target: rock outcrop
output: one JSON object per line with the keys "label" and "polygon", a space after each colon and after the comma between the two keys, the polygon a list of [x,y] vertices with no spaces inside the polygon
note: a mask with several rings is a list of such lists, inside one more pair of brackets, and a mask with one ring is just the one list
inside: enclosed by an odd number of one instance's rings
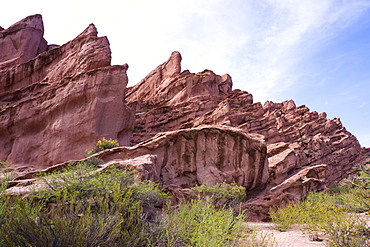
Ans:
{"label": "rock outcrop", "polygon": [[[188,71],[168,70],[172,76],[161,77],[160,68],[166,68],[166,64],[171,64],[172,68],[180,68],[179,54],[175,52],[171,56],[169,60],[152,72],[136,86],[128,89],[126,100],[129,106],[136,110],[136,119],[132,141],[133,145],[141,142],[161,132],[179,130],[186,128],[194,128],[204,125],[219,125],[236,127],[242,129],[246,133],[254,133],[262,135],[267,146],[269,178],[266,187],[261,187],[258,193],[254,192],[250,194],[250,200],[245,206],[249,208],[259,208],[254,216],[260,219],[267,216],[268,208],[284,201],[300,199],[310,191],[323,189],[328,185],[332,185],[349,174],[355,161],[362,151],[359,143],[356,138],[342,126],[340,119],[327,119],[325,113],[312,112],[305,106],[296,106],[293,100],[286,101],[282,103],[266,102],[263,106],[260,102],[254,103],[251,93],[239,90],[231,90],[232,84],[230,75],[219,76],[208,70],[195,74]],[[158,78],[162,78],[162,83],[158,83]],[[149,85],[157,85],[149,90]],[[229,155],[235,155],[231,150]]]}
{"label": "rock outcrop", "polygon": [[[104,137],[116,139],[123,145],[133,145],[102,151],[94,156],[104,160],[104,167],[114,166],[137,170],[138,178],[159,181],[163,187],[173,191],[182,191],[199,184],[213,185],[221,182],[236,183],[247,188],[248,201],[243,204],[252,219],[267,219],[269,207],[292,200],[299,200],[310,191],[322,190],[348,175],[354,164],[358,164],[370,151],[362,148],[356,138],[342,126],[340,119],[327,119],[326,114],[311,111],[305,106],[297,106],[293,100],[277,103],[269,101],[264,104],[253,102],[252,94],[239,90],[232,90],[232,78],[228,75],[217,75],[208,69],[198,73],[181,70],[181,56],[179,52],[173,52],[168,60],[159,66],[140,82],[126,91],[128,65],[110,66],[110,54],[109,43],[106,37],[97,37],[97,30],[92,24],[75,39],[62,46],[48,46],[42,37],[43,29],[41,17],[37,15],[29,17],[7,29],[0,31],[0,49],[7,52],[0,52],[0,137],[0,159],[7,159],[15,164],[45,168],[49,171],[64,167],[66,163],[54,166],[58,162],[83,158],[86,150],[92,148],[97,139]],[[17,179],[29,179],[35,173],[30,173]],[[16,185],[17,180],[8,184]]]}
{"label": "rock outcrop", "polygon": [[[7,29],[0,32],[3,39],[0,54],[8,53],[12,56],[2,55],[0,71],[0,131],[0,159],[5,159],[16,165],[23,165],[44,168],[71,159],[79,159],[85,156],[86,150],[91,149],[98,139],[103,137],[117,139],[123,145],[129,144],[134,118],[133,112],[126,107],[124,103],[126,86],[128,81],[126,73],[128,65],[110,66],[111,55],[108,39],[104,37],[97,37],[97,30],[92,24],[83,32],[73,40],[62,46],[41,53],[40,46],[44,47],[44,41],[42,37],[43,27],[41,17],[38,15],[29,17]],[[7,44],[8,38],[24,50],[14,54]],[[36,44],[31,45],[29,40],[34,40]],[[13,65],[16,60],[19,64]]]}
{"label": "rock outcrop", "polygon": [[102,152],[96,156],[109,163],[112,163],[119,167],[133,168],[139,171],[138,175],[139,179],[157,181],[166,187],[189,188],[201,184],[212,186],[218,183],[235,183],[244,187],[249,190],[253,190],[265,186],[268,179],[267,152],[266,146],[261,141],[261,136],[257,134],[248,134],[240,129],[226,126],[212,126],[209,125],[200,127],[167,132],[158,134],[153,138],[132,147],[120,147]]}
{"label": "rock outcrop", "polygon": [[39,54],[47,50],[48,48],[46,40],[43,38],[44,30],[42,19],[41,15],[33,15],[35,16],[30,16],[16,23],[7,29],[0,29],[0,69],[12,66],[23,63],[33,58]]}

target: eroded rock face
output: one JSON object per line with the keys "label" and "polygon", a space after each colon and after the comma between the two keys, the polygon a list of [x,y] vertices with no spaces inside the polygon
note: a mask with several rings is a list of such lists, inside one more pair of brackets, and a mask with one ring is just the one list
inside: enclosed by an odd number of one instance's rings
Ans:
{"label": "eroded rock face", "polygon": [[[132,147],[120,147],[104,151],[95,155],[105,161],[105,168],[114,163],[116,167],[137,169],[138,178],[158,181],[167,189],[186,192],[188,188],[200,184],[213,185],[221,182],[236,183],[247,188],[248,200],[243,206],[249,210],[250,218],[267,220],[269,207],[292,200],[299,200],[310,191],[323,189],[348,175],[353,165],[361,162],[370,151],[361,147],[356,138],[342,126],[340,119],[327,119],[325,113],[312,112],[305,106],[296,106],[293,100],[277,103],[269,101],[264,104],[253,102],[252,94],[239,90],[232,90],[232,81],[229,75],[220,76],[208,70],[198,73],[181,70],[181,56],[179,52],[173,52],[168,60],[159,66],[134,87],[125,89],[128,80],[126,75],[127,65],[110,66],[110,54],[109,43],[106,37],[98,37],[95,26],[91,25],[75,39],[62,46],[47,46],[42,37],[43,29],[41,17],[37,15],[27,18],[5,30],[0,30],[0,48],[9,51],[14,48],[8,41],[15,38],[19,53],[0,54],[0,147],[0,159],[7,159],[13,163],[26,166],[34,166],[39,169],[49,167],[44,171],[50,171],[63,167],[68,163],[52,166],[67,160],[84,158],[85,151],[92,148],[97,139],[104,137],[116,139],[124,146],[131,143]],[[36,172],[31,172],[17,179],[26,183]],[[25,40],[30,44],[23,44]]]}
{"label": "eroded rock face", "polygon": [[139,171],[139,178],[148,180],[158,181],[166,187],[170,187],[189,188],[201,184],[205,184],[209,186],[224,182],[233,183],[246,187],[247,191],[262,187],[266,184],[268,177],[267,150],[266,145],[262,142],[260,134],[248,134],[237,128],[225,126],[212,126],[208,125],[201,127],[168,132],[158,134],[150,140],[138,144],[132,147],[120,147],[102,152],[97,156],[107,162],[116,163],[117,166],[134,168]]}
{"label": "eroded rock face", "polygon": [[[125,89],[128,81],[126,73],[128,65],[110,66],[111,54],[107,37],[97,37],[97,29],[91,24],[86,30],[73,40],[64,45],[42,53],[38,55],[36,51],[29,54],[26,51],[18,61],[28,61],[12,66],[7,66],[0,68],[0,104],[3,108],[0,113],[0,159],[8,159],[12,164],[32,166],[42,168],[62,162],[66,160],[83,158],[87,150],[93,148],[94,142],[103,137],[117,139],[121,145],[129,145],[134,114],[124,105]],[[40,16],[36,15],[25,19],[19,23],[26,26],[24,33],[18,23],[1,33],[12,33],[15,28],[25,36],[21,41],[28,41],[27,36],[28,24],[37,27],[37,33],[42,33],[43,28]],[[25,46],[25,50],[32,49]]]}
{"label": "eroded rock face", "polygon": [[[160,84],[156,80],[156,87],[152,88],[151,93],[143,94],[139,97],[134,97],[138,92],[145,91],[149,87],[145,85],[152,83],[148,77],[135,87],[130,89],[126,99],[129,105],[136,109],[136,119],[132,144],[140,143],[160,132],[178,130],[185,128],[192,128],[203,125],[219,125],[237,127],[241,129],[246,133],[254,133],[262,135],[267,145],[269,170],[269,176],[266,187],[260,187],[260,191],[250,195],[250,201],[245,206],[249,208],[257,208],[259,213],[250,216],[261,219],[266,218],[270,206],[289,200],[298,200],[310,191],[323,189],[348,175],[362,150],[356,138],[342,126],[340,119],[327,120],[325,113],[312,112],[305,106],[296,106],[293,100],[277,103],[269,101],[263,105],[259,102],[253,103],[252,95],[247,92],[236,90],[231,90],[232,84],[231,79],[228,75],[220,76],[215,75],[212,71],[207,70],[200,73],[194,74],[187,71],[174,73],[170,76],[165,77]],[[165,64],[179,62],[181,60],[175,60],[172,55]],[[158,72],[158,68],[149,74],[154,75]],[[229,155],[235,155],[230,149]]]}
{"label": "eroded rock face", "polygon": [[0,29],[0,69],[26,62],[27,61],[34,58],[37,55],[47,50],[47,43],[43,37],[44,29],[41,15],[34,15],[26,18],[16,23],[7,29]]}

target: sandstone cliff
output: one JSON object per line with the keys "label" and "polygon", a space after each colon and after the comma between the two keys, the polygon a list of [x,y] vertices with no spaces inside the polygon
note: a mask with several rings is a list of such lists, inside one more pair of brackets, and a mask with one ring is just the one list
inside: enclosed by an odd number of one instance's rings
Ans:
{"label": "sandstone cliff", "polygon": [[[361,148],[356,138],[342,126],[340,119],[327,119],[326,114],[311,111],[305,106],[297,106],[292,99],[278,104],[270,101],[263,104],[254,102],[251,93],[232,89],[232,78],[228,75],[217,75],[208,69],[198,73],[191,73],[187,70],[181,71],[181,56],[179,52],[173,52],[168,60],[156,68],[138,84],[126,90],[128,65],[111,66],[109,43],[106,37],[98,37],[96,28],[92,24],[76,38],[62,46],[48,46],[42,37],[43,29],[41,15],[28,17],[8,29],[0,30],[0,144],[0,159],[6,159],[17,165],[32,166],[50,171],[64,167],[66,163],[55,165],[61,162],[83,158],[87,149],[91,149],[97,140],[103,137],[117,139],[123,147],[106,150],[95,155],[104,161],[103,168],[111,165],[138,170],[138,179],[148,179],[160,182],[162,186],[176,194],[186,193],[187,189],[198,184],[213,185],[220,182],[236,183],[246,188],[248,200],[243,206],[250,210],[250,216],[260,219],[266,219],[269,207],[290,200],[299,200],[310,191],[323,189],[348,175],[354,165],[363,160],[362,153],[370,151]],[[29,173],[8,184],[15,185],[23,179],[30,178],[35,173]]]}
{"label": "sandstone cliff", "polygon": [[46,41],[42,38],[43,30],[43,23],[40,15],[34,15],[27,18],[0,32],[0,47],[1,51],[0,70],[0,103],[1,107],[0,116],[0,159],[6,159],[15,164],[43,168],[66,160],[83,158],[87,150],[92,148],[97,139],[104,137],[117,139],[123,145],[129,144],[134,114],[125,106],[124,101],[126,85],[128,80],[126,75],[127,65],[110,66],[111,54],[107,37],[97,37],[97,30],[92,24],[83,32],[73,40],[64,45],[47,51]]}
{"label": "sandstone cliff", "polygon": [[[261,219],[265,217],[270,206],[289,200],[299,200],[310,191],[323,189],[348,175],[362,150],[360,145],[356,138],[342,126],[340,119],[336,118],[330,120],[326,118],[326,113],[311,112],[306,106],[296,106],[293,100],[277,103],[269,101],[262,105],[260,102],[254,103],[251,93],[239,90],[232,90],[232,81],[229,75],[219,76],[208,70],[195,74],[188,71],[179,72],[181,58],[178,52],[174,52],[166,62],[153,71],[137,85],[128,89],[126,100],[129,106],[136,110],[136,118],[133,136],[131,143],[136,144],[152,137],[157,133],[207,125],[219,125],[236,127],[247,133],[253,133],[262,135],[267,147],[269,177],[265,187],[261,186],[259,192],[250,193],[249,201],[245,206],[249,208],[254,208],[255,216]],[[233,156],[238,155],[239,149],[228,149],[228,155]],[[157,85],[148,91],[149,85]],[[163,75],[162,70],[167,71],[167,75]],[[223,145],[231,145],[225,141]],[[162,79],[162,83],[157,82]]]}

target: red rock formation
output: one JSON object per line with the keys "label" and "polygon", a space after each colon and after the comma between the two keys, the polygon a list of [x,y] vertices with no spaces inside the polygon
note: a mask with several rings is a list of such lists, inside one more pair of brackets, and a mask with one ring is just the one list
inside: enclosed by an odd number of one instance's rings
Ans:
{"label": "red rock formation", "polygon": [[[250,201],[245,206],[251,208],[256,207],[258,212],[254,216],[260,218],[266,217],[269,207],[281,201],[292,199],[298,200],[309,191],[321,189],[345,177],[349,174],[356,159],[362,151],[359,143],[355,137],[343,127],[339,119],[328,120],[325,113],[310,112],[306,106],[297,107],[292,99],[281,103],[267,102],[263,105],[259,103],[253,103],[252,95],[246,92],[238,90],[231,91],[232,82],[228,75],[218,76],[209,70],[195,74],[185,71],[181,73],[177,70],[170,76],[164,77],[161,83],[157,82],[161,76],[156,76],[155,86],[148,91],[149,85],[155,83],[150,79],[159,72],[158,68],[138,84],[133,88],[129,88],[126,100],[130,106],[136,109],[136,120],[132,144],[136,144],[149,138],[160,132],[177,130],[205,125],[223,125],[237,127],[248,133],[255,133],[263,135],[267,144],[268,154],[269,178],[266,187],[260,187],[261,191],[250,195]],[[164,68],[166,64],[176,64],[175,68],[180,68],[180,59],[175,59],[179,53],[174,53],[167,62],[159,67]],[[230,150],[229,156],[236,154]]]}
{"label": "red rock formation", "polygon": [[35,16],[30,16],[16,23],[7,29],[0,29],[0,69],[26,62],[27,61],[33,58],[37,55],[47,50],[47,43],[43,37],[44,29],[41,15],[33,15]]}
{"label": "red rock formation", "polygon": [[247,134],[240,129],[226,126],[212,126],[209,125],[201,127],[162,133],[157,134],[155,137],[132,147],[121,147],[108,150],[97,155],[100,158],[107,162],[114,163],[118,166],[134,168],[139,171],[139,178],[148,180],[158,181],[166,187],[189,188],[199,184],[205,184],[211,186],[221,182],[236,183],[250,190],[256,189],[264,186],[268,178],[268,169],[266,155],[266,147],[260,140],[261,136],[256,134]]}
{"label": "red rock formation", "polygon": [[[42,35],[42,24],[40,16],[32,16],[0,33],[0,48],[11,51],[9,40],[11,34],[16,44],[23,44],[21,53],[0,55],[0,107],[0,130],[0,159],[9,159],[12,163],[47,167],[66,160],[83,158],[86,149],[90,149],[97,139],[103,137],[117,139],[123,145],[131,143],[134,147],[118,147],[95,155],[105,161],[107,165],[114,163],[118,166],[136,169],[140,178],[158,181],[165,187],[180,191],[198,184],[213,185],[220,182],[234,182],[247,188],[248,200],[243,207],[250,209],[250,217],[266,220],[269,207],[290,200],[299,200],[310,191],[323,189],[348,175],[353,165],[362,160],[360,153],[369,153],[368,149],[362,149],[356,138],[342,126],[340,119],[327,120],[325,113],[312,112],[305,106],[296,106],[293,100],[277,103],[269,101],[264,104],[254,103],[251,93],[239,90],[232,90],[232,81],[229,75],[219,76],[209,70],[194,74],[186,70],[181,72],[181,54],[174,51],[169,60],[159,66],[139,83],[125,92],[127,65],[110,66],[110,52],[108,40],[104,37],[97,37],[97,30],[92,24],[75,39],[60,47],[46,47],[42,36],[29,37],[27,30],[35,30]],[[29,47],[22,43],[20,36],[32,41]],[[128,108],[136,109],[136,119],[133,127],[133,113]],[[18,179],[31,177],[31,173]],[[57,166],[48,169],[54,170]]]}
{"label": "red rock formation", "polygon": [[[38,54],[34,44],[31,48],[24,45],[24,50],[31,50],[35,48],[33,52],[20,52],[19,57],[11,58],[4,56],[0,63],[5,66],[0,68],[0,104],[3,108],[0,113],[0,159],[6,159],[14,164],[32,166],[42,168],[67,160],[83,158],[87,150],[92,148],[97,139],[104,137],[117,139],[123,145],[129,144],[132,129],[133,113],[124,105],[125,89],[128,80],[126,73],[128,65],[110,66],[111,54],[107,37],[97,37],[97,29],[91,24],[86,30],[73,40],[60,47]],[[34,33],[28,38],[26,30],[36,26],[38,30],[43,30],[41,17],[37,15],[26,19],[1,32],[6,41],[8,36],[17,31],[13,39],[15,44],[22,44],[34,38]],[[13,66],[9,66],[9,60],[23,62]],[[24,24],[26,31],[22,31]],[[3,50],[8,46],[2,46]],[[16,35],[20,33],[24,36]]]}

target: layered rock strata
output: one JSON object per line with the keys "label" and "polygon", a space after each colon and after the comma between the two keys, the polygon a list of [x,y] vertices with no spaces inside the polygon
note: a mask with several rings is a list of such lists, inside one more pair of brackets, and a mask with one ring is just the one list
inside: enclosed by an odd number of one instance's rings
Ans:
{"label": "layered rock strata", "polygon": [[[261,187],[259,192],[250,194],[250,201],[245,206],[250,208],[257,207],[259,212],[254,216],[260,218],[266,217],[269,207],[283,201],[298,200],[310,191],[323,189],[328,185],[332,185],[349,174],[357,158],[362,151],[359,143],[355,137],[343,127],[340,119],[336,118],[331,120],[327,119],[325,113],[312,112],[305,106],[296,106],[293,100],[277,103],[269,101],[263,105],[258,102],[253,104],[253,96],[247,92],[239,90],[232,90],[232,81],[229,75],[219,76],[208,70],[195,74],[188,71],[180,72],[180,55],[176,52],[171,55],[169,60],[154,70],[136,86],[128,89],[126,100],[129,105],[136,110],[136,118],[133,136],[131,143],[135,144],[145,140],[160,132],[179,130],[185,128],[193,128],[204,125],[219,125],[237,127],[241,129],[246,133],[254,133],[263,135],[267,146],[269,177],[266,187]],[[161,76],[161,70],[166,70],[168,76]],[[148,91],[148,85],[157,85]],[[158,83],[158,78],[162,78],[162,83]],[[235,155],[231,151],[229,155]]]}
{"label": "layered rock strata", "polygon": [[[106,37],[97,37],[96,27],[91,25],[75,39],[62,46],[48,46],[42,37],[43,29],[41,17],[37,15],[27,18],[0,32],[0,144],[0,159],[6,159],[15,164],[34,167],[49,172],[66,166],[66,160],[83,158],[86,150],[92,148],[97,139],[104,137],[116,139],[123,145],[132,145],[132,147],[117,147],[94,155],[104,161],[101,169],[112,167],[136,169],[138,179],[148,179],[160,182],[162,186],[174,192],[186,193],[190,187],[201,184],[212,185],[222,182],[233,183],[246,187],[248,199],[243,205],[255,219],[267,219],[269,207],[293,200],[299,200],[310,191],[322,190],[348,175],[355,164],[359,164],[370,151],[362,148],[356,138],[342,126],[340,119],[327,119],[326,114],[311,111],[305,106],[297,106],[292,99],[278,104],[270,101],[263,104],[253,102],[252,94],[239,90],[232,90],[232,78],[228,75],[217,75],[208,69],[198,73],[181,70],[181,56],[179,52],[173,52],[168,60],[159,66],[140,82],[126,91],[128,65],[110,66],[110,54],[109,43]],[[31,182],[30,178],[38,172],[31,172],[9,183],[9,186]],[[18,186],[16,194],[21,190]]]}
{"label": "layered rock strata", "polygon": [[[41,53],[40,46],[44,47],[44,41],[42,37],[35,38],[35,44],[29,47],[24,44],[24,51],[13,54],[12,49],[5,45],[8,39],[12,39],[14,44],[28,43],[36,34],[41,36],[43,28],[41,16],[37,15],[27,18],[9,28],[0,32],[2,39],[1,54],[10,54],[14,57],[2,56],[0,71],[0,128],[0,159],[7,160],[16,165],[24,165],[42,168],[71,159],[79,159],[84,157],[86,150],[91,149],[96,141],[103,137],[117,139],[123,145],[129,144],[134,116],[124,103],[126,85],[128,81],[126,73],[128,65],[110,66],[111,54],[107,37],[97,37],[97,30],[92,24],[83,32],[73,40],[62,46]],[[30,35],[26,30],[35,30]],[[12,65],[14,61],[18,61],[17,65]],[[36,40],[40,41],[38,46]]]}
{"label": "layered rock strata", "polygon": [[201,127],[167,132],[158,134],[153,138],[132,147],[120,147],[105,151],[96,156],[107,162],[112,163],[119,167],[127,167],[139,170],[138,177],[142,180],[151,180],[160,182],[165,187],[189,188],[201,184],[212,186],[218,183],[235,183],[251,190],[262,187],[266,184],[268,178],[267,153],[266,145],[261,142],[261,136],[257,134],[248,134],[240,129],[226,126],[213,126],[210,125]]}

